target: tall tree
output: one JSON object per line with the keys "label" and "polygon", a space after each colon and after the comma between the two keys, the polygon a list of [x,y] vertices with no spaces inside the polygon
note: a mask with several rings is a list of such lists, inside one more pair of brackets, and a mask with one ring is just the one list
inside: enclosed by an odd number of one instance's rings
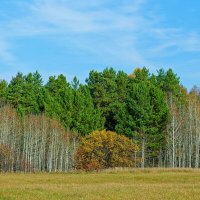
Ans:
{"label": "tall tree", "polygon": [[0,80],[0,104],[4,104],[6,101],[7,94],[8,86],[7,82],[4,80]]}
{"label": "tall tree", "polygon": [[128,75],[121,71],[117,73],[116,72],[113,68],[106,68],[103,72],[91,71],[89,75],[89,77],[86,81],[87,83],[94,102],[95,108],[99,108],[101,109],[106,120],[105,123],[105,128],[108,130],[115,130],[116,122],[115,116],[117,112],[119,107],[120,107],[124,100],[126,95],[126,89],[128,81]]}
{"label": "tall tree", "polygon": [[63,124],[65,128],[69,128],[72,122],[73,102],[73,91],[70,85],[67,81],[65,76],[61,74],[57,77],[53,76],[49,77],[49,81],[47,83],[45,87],[45,90],[43,91],[45,108],[45,112],[48,116],[59,119],[62,124]]}
{"label": "tall tree", "polygon": [[184,94],[186,93],[184,89],[180,84],[179,77],[174,73],[172,69],[167,70],[166,72],[162,69],[158,71],[157,79],[157,83],[161,89],[165,92],[166,96],[166,101],[168,106],[169,114],[170,112],[169,118],[169,122],[166,128],[167,133],[166,137],[167,143],[167,153],[166,151],[168,162],[170,167],[175,167],[176,165],[176,148],[180,139],[181,133],[181,128],[183,125],[184,120],[183,119],[183,111],[185,104],[185,99]]}
{"label": "tall tree", "polygon": [[83,135],[90,133],[96,130],[102,130],[104,127],[104,121],[105,121],[99,108],[94,108],[93,100],[91,96],[90,92],[87,86],[83,85],[75,84],[77,79],[74,79],[72,86],[73,85],[77,85],[74,89],[74,96],[73,107],[74,105],[73,114],[73,118],[72,123],[70,128],[77,131]]}
{"label": "tall tree", "polygon": [[18,73],[15,77],[14,76],[8,86],[8,92],[7,97],[8,101],[22,114],[31,113],[37,114],[40,113],[40,106],[41,108],[40,101],[42,85],[42,79],[40,74],[36,71],[34,74],[30,73],[27,75],[23,75],[22,73]]}
{"label": "tall tree", "polygon": [[70,86],[65,77],[66,76],[60,75],[57,78],[51,76],[46,86],[45,97],[46,101],[45,102],[45,112],[50,116],[59,119],[60,121],[65,127],[80,133],[82,135],[87,134],[95,130],[103,129],[104,125],[104,119],[101,112],[98,108],[95,109],[91,95],[87,86],[81,85],[75,76]]}
{"label": "tall tree", "polygon": [[[157,87],[151,83],[148,70],[146,68],[140,69],[136,69],[130,77],[130,82],[127,96],[125,101],[119,112],[117,117],[118,121],[116,128],[117,132],[122,133],[126,133],[128,137],[132,137],[139,142],[142,148],[142,160],[141,167],[144,167],[146,158],[158,158],[160,150],[164,141],[163,132],[163,128],[167,118],[167,110],[164,93]],[[148,155],[145,155],[147,151],[148,151]]]}

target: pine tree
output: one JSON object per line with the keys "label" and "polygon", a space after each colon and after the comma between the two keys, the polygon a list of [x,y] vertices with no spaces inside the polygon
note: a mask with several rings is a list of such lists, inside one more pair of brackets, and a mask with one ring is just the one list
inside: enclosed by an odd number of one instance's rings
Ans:
{"label": "pine tree", "polygon": [[83,135],[88,134],[96,130],[102,130],[104,127],[104,119],[102,116],[102,112],[97,108],[95,109],[94,107],[93,100],[90,94],[90,92],[87,86],[82,85],[78,85],[77,85],[75,90],[74,88],[74,98],[73,107],[74,105],[73,114],[73,119],[71,127],[71,129],[77,131]]}
{"label": "pine tree", "polygon": [[174,168],[176,165],[176,150],[178,143],[179,140],[181,140],[182,123],[184,119],[183,112],[185,109],[185,102],[186,98],[184,94],[185,93],[186,93],[184,88],[180,85],[179,77],[174,73],[172,69],[167,70],[166,72],[162,69],[158,71],[157,79],[157,83],[160,88],[164,91],[166,96],[166,100],[169,112],[169,120],[166,127],[166,153],[165,151],[167,162],[165,159],[165,162],[169,164],[167,165]]}
{"label": "pine tree", "polygon": [[72,122],[73,104],[73,91],[70,85],[67,81],[65,76],[61,74],[57,78],[54,76],[49,77],[49,81],[47,83],[44,90],[43,91],[45,112],[47,115],[53,118],[59,119],[62,124],[63,124],[65,128],[69,128],[70,127]]}
{"label": "pine tree", "polygon": [[4,104],[6,101],[8,89],[8,85],[6,81],[4,80],[0,80],[0,104]]}
{"label": "pine tree", "polygon": [[167,108],[163,92],[151,82],[148,70],[144,67],[142,70],[136,69],[134,73],[130,76],[130,80],[127,97],[124,103],[118,113],[117,119],[118,123],[116,127],[117,132],[121,133],[125,133],[128,137],[132,137],[140,143],[142,151],[142,161],[141,166],[144,167],[146,158],[151,159],[156,159],[155,163],[158,162],[159,151],[164,141],[164,137],[163,128],[167,118]]}
{"label": "pine tree", "polygon": [[121,72],[116,73],[116,71],[112,68],[106,68],[103,72],[91,71],[89,75],[89,77],[86,81],[90,90],[94,103],[95,107],[101,109],[106,120],[105,123],[105,128],[108,130],[115,130],[116,122],[115,116],[118,109],[120,105],[123,101],[125,97],[126,93],[126,86],[128,78],[128,77],[125,73]]}
{"label": "pine tree", "polygon": [[41,102],[40,102],[42,86],[42,79],[40,74],[36,71],[34,74],[30,73],[27,75],[23,75],[22,73],[18,73],[15,77],[14,76],[8,86],[8,91],[7,98],[10,103],[17,109],[20,114],[26,114],[30,113],[37,114],[41,112]]}

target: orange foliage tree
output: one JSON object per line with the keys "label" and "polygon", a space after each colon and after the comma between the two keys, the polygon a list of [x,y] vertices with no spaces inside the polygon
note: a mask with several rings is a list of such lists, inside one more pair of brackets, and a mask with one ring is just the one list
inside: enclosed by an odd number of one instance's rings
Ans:
{"label": "orange foliage tree", "polygon": [[136,156],[136,153],[139,149],[137,145],[133,143],[130,139],[122,135],[119,135],[114,132],[104,130],[102,131],[96,131],[89,135],[88,135],[81,139],[81,142],[76,155],[76,168],[87,171],[103,169],[117,167],[134,167],[138,159]]}

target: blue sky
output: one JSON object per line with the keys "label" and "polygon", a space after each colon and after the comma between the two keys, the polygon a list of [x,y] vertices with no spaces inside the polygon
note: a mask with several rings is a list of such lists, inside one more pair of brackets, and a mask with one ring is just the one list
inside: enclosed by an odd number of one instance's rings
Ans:
{"label": "blue sky", "polygon": [[102,71],[106,67],[113,67],[117,70],[123,70],[128,73],[131,73],[135,67],[141,67],[145,66],[153,72],[160,68],[166,69],[171,68],[180,76],[182,84],[189,88],[195,85],[200,86],[200,28],[199,24],[200,14],[199,10],[200,6],[200,1],[196,0],[188,1],[184,0],[170,0],[168,1],[158,0],[64,0],[1,0],[0,9],[0,79],[9,80],[19,71],[24,73],[33,72],[37,70],[42,74],[45,80],[51,75],[56,75],[63,73],[70,82],[75,75],[83,82],[91,69]]}

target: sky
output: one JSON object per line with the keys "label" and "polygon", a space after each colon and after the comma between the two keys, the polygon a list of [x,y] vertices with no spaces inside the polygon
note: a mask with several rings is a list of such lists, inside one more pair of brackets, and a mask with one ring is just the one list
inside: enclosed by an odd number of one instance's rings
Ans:
{"label": "sky", "polygon": [[113,67],[116,71],[121,70],[131,74],[136,67],[147,67],[153,73],[162,68],[167,69],[172,68],[180,78],[181,83],[189,89],[194,85],[200,86],[200,28],[199,24],[200,16],[200,0],[194,0],[191,1],[183,0],[78,0],[1,0],[0,5],[0,79],[4,79],[8,81],[19,72],[26,74],[38,70],[42,75],[45,82],[52,75],[64,74],[70,82],[75,75],[82,83],[87,78],[91,69],[101,71],[107,67]]}

